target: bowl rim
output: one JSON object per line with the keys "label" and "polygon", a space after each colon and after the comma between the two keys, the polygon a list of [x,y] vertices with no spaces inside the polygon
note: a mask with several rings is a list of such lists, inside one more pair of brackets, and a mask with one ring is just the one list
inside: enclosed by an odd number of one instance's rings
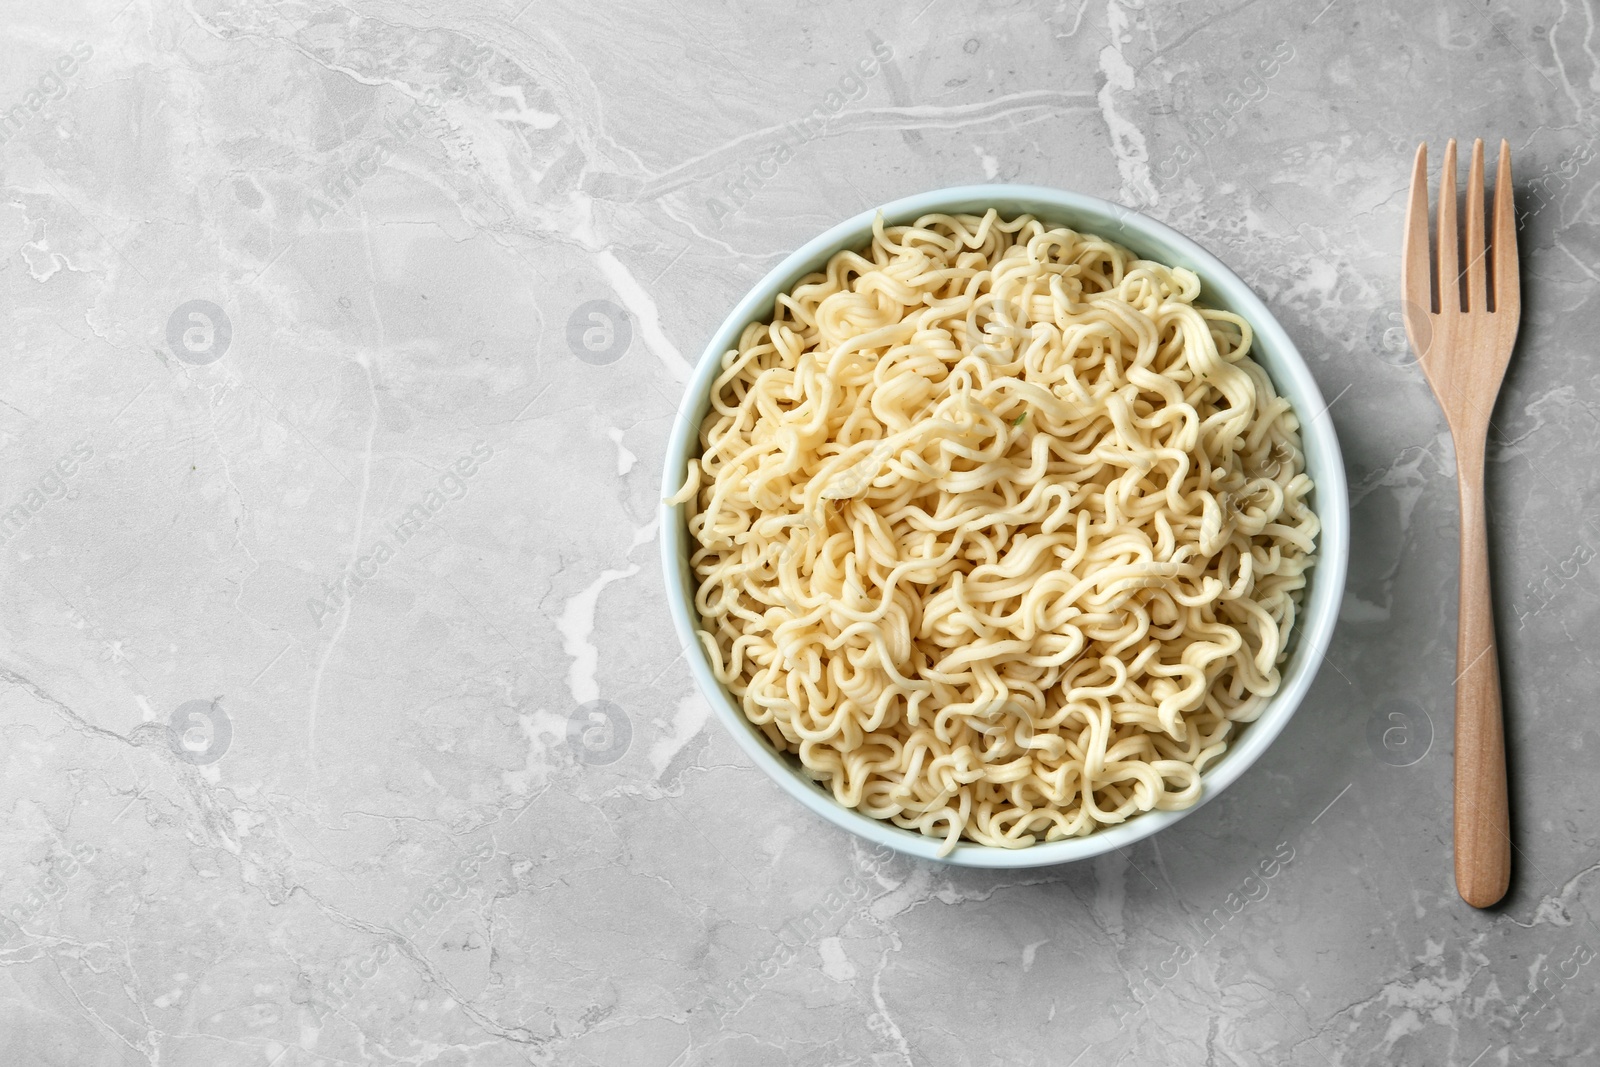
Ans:
{"label": "bowl rim", "polygon": [[[939,188],[903,197],[855,214],[801,245],[752,286],[712,334],[693,371],[677,410],[665,452],[659,519],[666,593],[674,627],[699,690],[736,743],[780,788],[827,821],[865,840],[911,856],[961,866],[1010,869],[1048,866],[1091,858],[1130,845],[1175,824],[1221,794],[1258,760],[1297,712],[1323,661],[1337,622],[1349,559],[1349,500],[1342,455],[1328,407],[1302,355],[1278,320],[1248,285],[1210,252],[1168,225],[1123,205],[1088,195],[1036,185],[986,184]],[[1009,218],[1024,213],[1110,239],[1143,256],[1192,270],[1201,278],[1204,305],[1229,307],[1250,322],[1256,338],[1251,354],[1301,415],[1302,448],[1315,484],[1313,505],[1321,523],[1317,556],[1296,622],[1298,631],[1277,692],[1222,756],[1202,773],[1203,791],[1197,803],[1183,810],[1145,812],[1089,835],[1013,849],[962,841],[947,856],[937,854],[944,842],[845,807],[800,772],[791,757],[778,753],[749,721],[713,673],[696,633],[685,507],[664,501],[682,486],[686,461],[698,451],[699,428],[722,357],[749,323],[769,317],[775,297],[841,250],[864,247],[879,213],[890,226],[931,213],[979,213],[990,206]]]}

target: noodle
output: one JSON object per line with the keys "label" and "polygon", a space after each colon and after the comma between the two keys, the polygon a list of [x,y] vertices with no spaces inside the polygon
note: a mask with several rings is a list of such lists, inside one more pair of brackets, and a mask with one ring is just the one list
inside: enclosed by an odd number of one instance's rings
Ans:
{"label": "noodle", "polygon": [[1253,332],[1240,316],[1196,306],[1201,281],[1190,271],[1142,260],[1101,238],[990,210],[984,216],[928,214],[909,227],[877,224],[868,250],[842,252],[775,301],[771,322],[750,324],[723,360],[684,487],[668,503],[687,503],[700,637],[715,674],[762,733],[846,806],[925,834],[1007,848],[1087,834],[1141,812],[1195,805],[1204,769],[1275,692],[1317,533],[1295,414],[1249,354]]}

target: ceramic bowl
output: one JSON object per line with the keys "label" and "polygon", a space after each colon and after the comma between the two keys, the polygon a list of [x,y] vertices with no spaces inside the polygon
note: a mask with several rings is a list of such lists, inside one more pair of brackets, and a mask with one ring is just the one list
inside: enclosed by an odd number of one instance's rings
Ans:
{"label": "ceramic bowl", "polygon": [[[904,224],[928,213],[982,213],[992,207],[1008,218],[1025,213],[1118,243],[1144,258],[1194,271],[1202,281],[1201,304],[1241,314],[1256,331],[1252,355],[1302,416],[1302,444],[1315,490],[1310,502],[1321,520],[1316,565],[1311,569],[1279,691],[1256,719],[1239,730],[1226,753],[1203,772],[1202,804],[1216,798],[1251,767],[1289,722],[1313,681],[1335,628],[1347,566],[1349,511],[1343,463],[1328,407],[1309,369],[1282,326],[1248,286],[1209,252],[1161,222],[1099,198],[1041,187],[997,184],[948,188],[910,196],[861,213],[827,230],[786,257],[741,299],[708,342],[684,394],[666,452],[662,497],[670,496],[682,484],[688,459],[698,454],[698,434],[722,354],[734,347],[747,324],[770,317],[775,297],[824,265],[839,250],[866,248],[879,212],[888,225]],[[950,854],[939,856],[943,840],[898,827],[843,806],[802,772],[796,759],[773,749],[715,677],[697,636],[685,505],[662,506],[661,541],[669,608],[696,681],[720,721],[753,762],[803,806],[862,839],[913,856],[960,865],[995,868],[1039,867],[1084,859],[1127,846],[1175,824],[1198,809],[1146,812],[1088,836],[1009,849],[962,841]]]}

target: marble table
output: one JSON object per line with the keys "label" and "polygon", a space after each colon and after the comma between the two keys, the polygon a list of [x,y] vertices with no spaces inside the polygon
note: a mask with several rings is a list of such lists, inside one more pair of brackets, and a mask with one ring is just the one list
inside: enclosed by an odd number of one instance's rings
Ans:
{"label": "marble table", "polygon": [[[28,1067],[368,1064],[736,1065],[1533,1064],[1600,1062],[1600,843],[1596,815],[1600,384],[1594,347],[1600,286],[1600,33],[1593,5],[1561,2],[1030,2],[553,4],[547,0],[80,1],[11,7],[0,35],[0,281],[9,350],[0,384],[0,938],[0,1063]],[[1050,184],[1134,204],[1201,241],[1255,286],[1303,350],[1331,406],[1352,485],[1354,552],[1339,632],[1308,701],[1262,762],[1217,801],[1158,838],[1074,867],[988,874],[875,855],[794,804],[741,755],[696,693],[666,615],[655,522],[664,440],[688,370],[726,309],[789,249],[847,215],[916,190],[985,180]],[[1398,242],[1412,152],[1448,137],[1509,138],[1515,153],[1525,275],[1522,338],[1496,416],[1489,471],[1502,661],[1514,780],[1516,874],[1504,906],[1478,913],[1455,897],[1449,832],[1456,547],[1452,444],[1399,327]]]}

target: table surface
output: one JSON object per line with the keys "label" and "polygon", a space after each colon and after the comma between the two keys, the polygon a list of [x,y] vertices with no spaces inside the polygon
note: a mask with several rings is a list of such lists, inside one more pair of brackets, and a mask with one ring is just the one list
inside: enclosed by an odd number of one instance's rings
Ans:
{"label": "table surface", "polygon": [[[23,1065],[586,1064],[609,1065],[1595,1063],[1600,881],[1594,782],[1600,393],[1592,350],[1600,275],[1600,57],[1593,7],[1557,2],[1425,5],[1105,2],[871,5],[450,3],[106,0],[8,16],[0,75],[1,280],[10,351],[0,402],[0,636],[0,1062]],[[1340,629],[1307,702],[1260,763],[1224,795],[1158,838],[1077,866],[997,874],[875,856],[783,795],[735,747],[696,693],[665,611],[656,519],[664,442],[689,368],[726,310],[787,251],[847,215],[917,190],[983,181],[1049,184],[1138,205],[1207,246],[1255,287],[1301,348],[1331,405],[1351,484],[1354,546]],[[1489,446],[1493,555],[1514,784],[1516,873],[1505,905],[1478,913],[1454,895],[1449,827],[1457,537],[1452,442],[1399,328],[1399,238],[1414,147],[1451,136],[1511,140],[1522,220],[1525,319]]]}

